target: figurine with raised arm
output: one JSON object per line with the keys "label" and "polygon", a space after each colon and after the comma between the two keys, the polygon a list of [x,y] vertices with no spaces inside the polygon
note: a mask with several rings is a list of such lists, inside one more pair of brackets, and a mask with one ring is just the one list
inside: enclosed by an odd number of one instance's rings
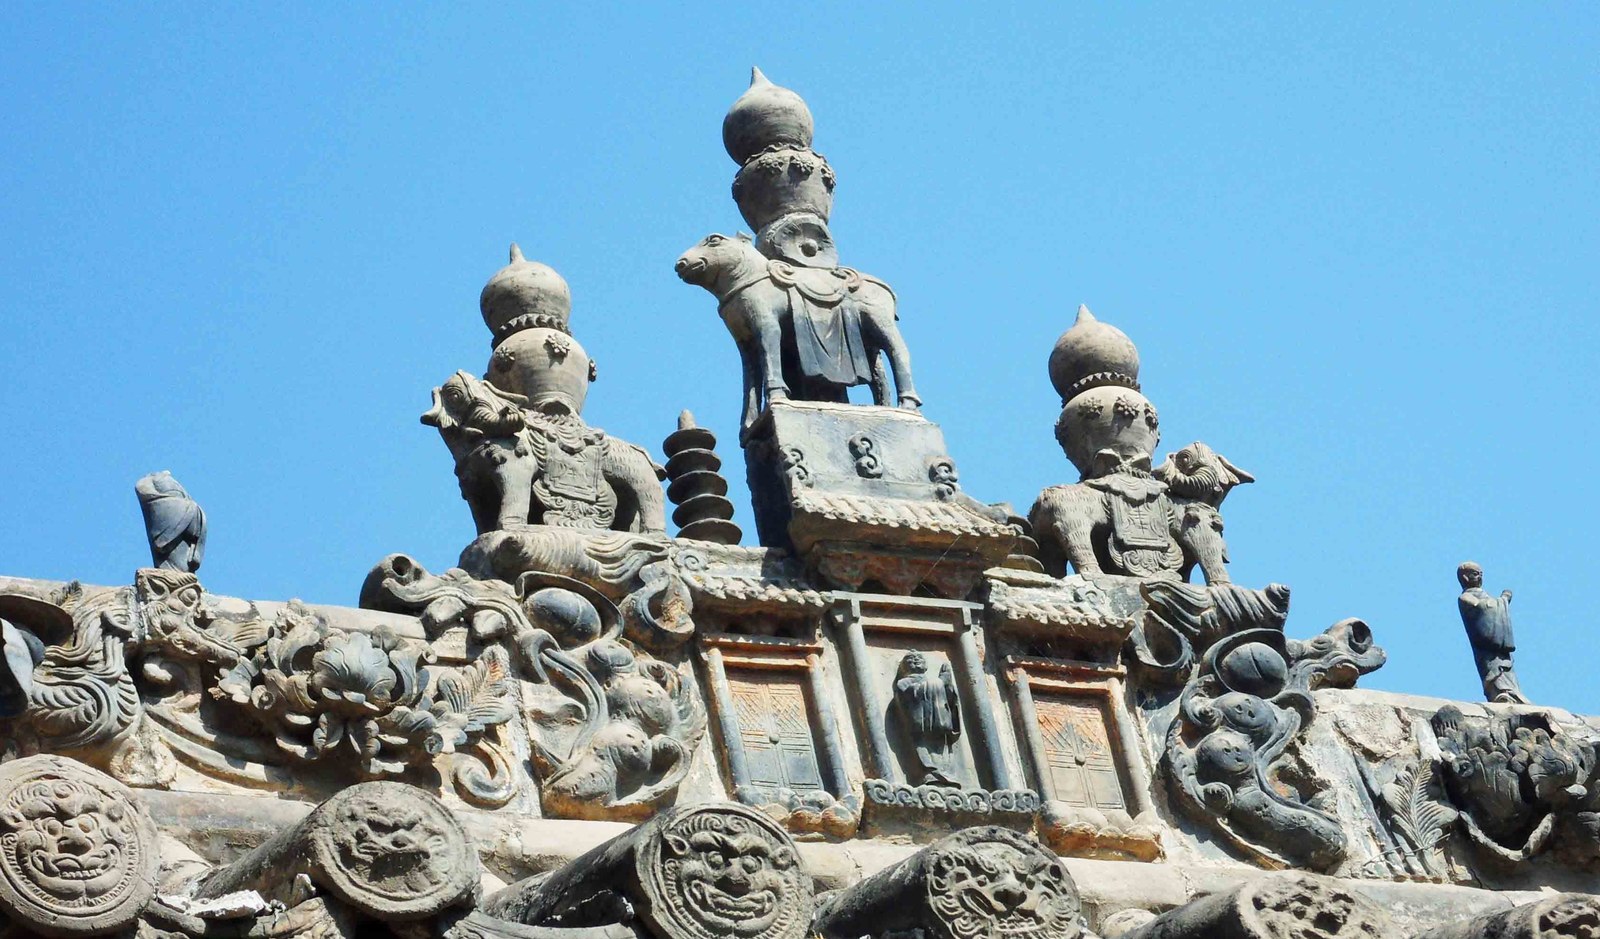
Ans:
{"label": "figurine with raised arm", "polygon": [[1530,703],[1521,691],[1513,669],[1512,655],[1515,649],[1509,610],[1512,594],[1510,589],[1502,591],[1499,596],[1492,596],[1483,589],[1483,570],[1476,562],[1466,561],[1459,566],[1457,574],[1462,590],[1458,600],[1459,609],[1474,655],[1486,699],[1496,703]]}

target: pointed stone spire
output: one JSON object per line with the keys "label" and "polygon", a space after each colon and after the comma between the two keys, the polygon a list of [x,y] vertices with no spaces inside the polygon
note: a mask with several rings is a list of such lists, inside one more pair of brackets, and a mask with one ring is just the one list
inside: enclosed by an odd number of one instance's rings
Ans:
{"label": "pointed stone spire", "polygon": [[525,258],[521,249],[518,243],[512,242],[509,249],[509,264],[515,264],[525,262]]}
{"label": "pointed stone spire", "polygon": [[662,445],[667,457],[668,497],[676,506],[672,520],[680,527],[678,537],[724,544],[738,544],[743,534],[732,520],[733,506],[727,498],[728,482],[720,473],[721,462],[715,451],[716,439],[712,432],[697,425],[691,412],[686,409],[680,413],[677,431],[669,435]]}

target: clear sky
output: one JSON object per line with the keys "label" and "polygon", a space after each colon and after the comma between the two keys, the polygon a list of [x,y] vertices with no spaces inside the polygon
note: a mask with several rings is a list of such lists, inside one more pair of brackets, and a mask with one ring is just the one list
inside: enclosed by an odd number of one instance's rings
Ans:
{"label": "clear sky", "polygon": [[476,297],[515,239],[571,282],[574,332],[600,365],[585,414],[593,424],[657,451],[684,407],[717,432],[737,487],[737,358],[708,295],[675,279],[672,260],[705,233],[739,228],[719,122],[754,65],[806,97],[839,180],[833,226],[843,261],[893,284],[928,416],[941,423],[969,493],[1026,509],[1042,487],[1077,478],[1055,445],[1046,355],[1081,301],[1137,341],[1170,450],[1200,438],[1258,477],[1226,504],[1235,581],[1292,585],[1291,635],[1307,637],[1346,615],[1366,618],[1391,657],[1368,686],[1474,699],[1478,685],[1456,610],[1455,564],[1478,559],[1493,591],[1512,586],[1522,685],[1535,700],[1600,714],[1592,584],[1600,517],[1585,468],[1599,463],[1600,10],[1591,4],[921,6],[894,16],[871,4],[684,4],[645,9],[578,4],[75,4],[0,5],[0,373],[3,377],[0,573],[121,585],[148,559],[132,483],[142,473],[169,467],[204,505],[212,523],[203,581],[221,594],[352,604],[368,567],[393,550],[445,569],[473,532],[438,434],[417,422],[433,387],[459,368],[482,372],[490,349]]}

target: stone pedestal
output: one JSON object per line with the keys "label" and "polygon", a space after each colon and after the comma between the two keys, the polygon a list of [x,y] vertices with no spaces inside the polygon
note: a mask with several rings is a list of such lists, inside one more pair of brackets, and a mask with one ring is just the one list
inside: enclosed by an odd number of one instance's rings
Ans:
{"label": "stone pedestal", "polygon": [[984,569],[1001,564],[1021,534],[1002,509],[984,504],[962,493],[939,426],[909,409],[818,402],[774,402],[752,428],[744,453],[761,544],[790,549],[832,584],[853,591],[875,583],[891,593],[912,594],[921,585],[940,597],[964,598]]}

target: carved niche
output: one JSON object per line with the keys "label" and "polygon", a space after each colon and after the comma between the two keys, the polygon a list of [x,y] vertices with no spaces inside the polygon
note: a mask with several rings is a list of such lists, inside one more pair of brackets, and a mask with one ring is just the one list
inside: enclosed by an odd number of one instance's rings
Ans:
{"label": "carved niche", "polygon": [[847,684],[856,701],[857,728],[868,776],[864,785],[867,810],[885,816],[906,812],[964,816],[1030,817],[1038,808],[1038,794],[1020,786],[1001,745],[996,694],[984,669],[977,616],[982,607],[975,603],[837,593],[831,615],[837,645],[846,651]]}
{"label": "carved niche", "polygon": [[1106,855],[1151,860],[1161,857],[1160,825],[1148,795],[1149,777],[1137,744],[1137,735],[1122,703],[1122,667],[1019,656],[1006,656],[1006,674],[1014,695],[1022,741],[1043,804],[1040,831],[1052,846],[1065,853],[1082,856]]}
{"label": "carved niche", "polygon": [[842,838],[854,834],[860,819],[860,801],[849,782],[823,663],[824,647],[813,641],[716,633],[700,637],[709,693],[717,715],[731,791],[739,801],[762,808],[794,831],[815,831]]}

